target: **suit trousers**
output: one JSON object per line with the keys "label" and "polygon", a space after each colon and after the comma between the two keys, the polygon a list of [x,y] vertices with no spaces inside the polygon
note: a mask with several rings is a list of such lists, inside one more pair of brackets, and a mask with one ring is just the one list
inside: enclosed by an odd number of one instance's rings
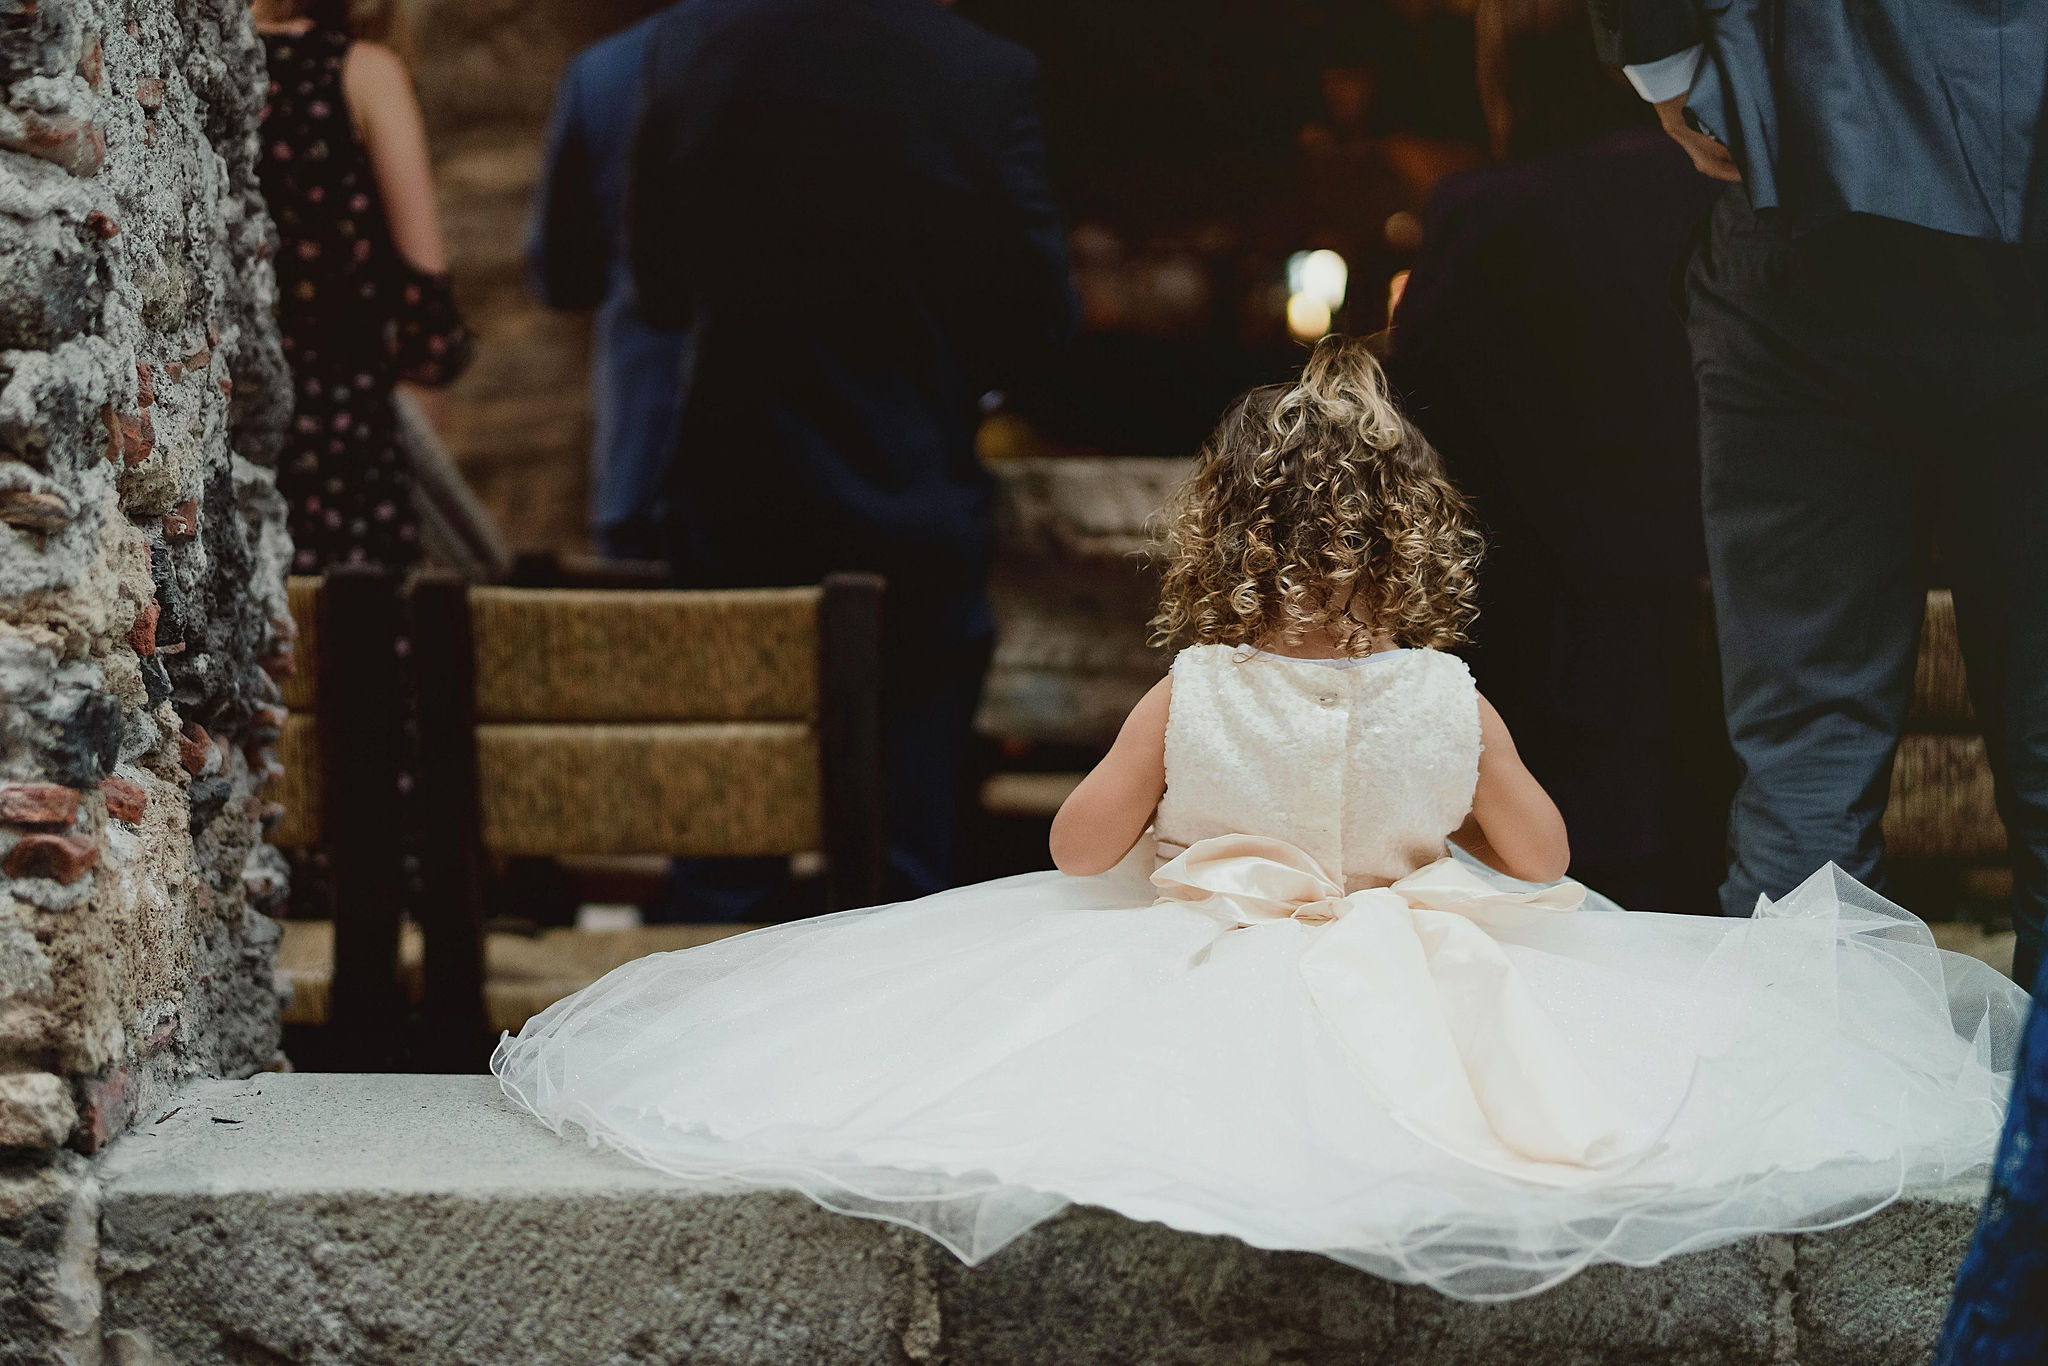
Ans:
{"label": "suit trousers", "polygon": [[1718,625],[1727,727],[1743,772],[1731,812],[1724,914],[1750,914],[1758,896],[1781,897],[1828,860],[1882,891],[1883,817],[1896,747],[1911,696],[1925,591],[1937,576],[1953,589],[1974,711],[1986,739],[2013,865],[2020,980],[2030,981],[2040,960],[2048,885],[2048,268],[2040,254],[1858,215],[1795,238],[1753,212],[1737,185],[1718,204],[1686,273],[1688,323],[1700,396],[1704,519]]}

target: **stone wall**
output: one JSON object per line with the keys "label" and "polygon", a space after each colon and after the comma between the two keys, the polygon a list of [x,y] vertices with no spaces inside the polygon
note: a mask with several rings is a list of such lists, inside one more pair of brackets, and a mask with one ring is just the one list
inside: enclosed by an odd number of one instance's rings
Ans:
{"label": "stone wall", "polygon": [[256,795],[281,715],[271,669],[286,658],[283,509],[268,472],[290,403],[271,307],[270,231],[254,175],[263,60],[241,0],[0,0],[0,717],[0,1361],[93,1360],[95,1193],[83,1155],[165,1104],[171,1087],[196,1075],[247,1075],[277,1055],[272,923],[259,912],[283,888],[258,842],[263,812]]}
{"label": "stone wall", "polygon": [[977,726],[981,734],[1003,740],[1107,750],[1130,711],[1170,667],[1171,652],[1148,646],[1149,622],[1158,604],[1158,579],[1146,555],[1155,519],[1191,465],[1174,459],[1052,457],[1003,460],[989,465],[997,486],[998,538],[990,591],[999,631]]}

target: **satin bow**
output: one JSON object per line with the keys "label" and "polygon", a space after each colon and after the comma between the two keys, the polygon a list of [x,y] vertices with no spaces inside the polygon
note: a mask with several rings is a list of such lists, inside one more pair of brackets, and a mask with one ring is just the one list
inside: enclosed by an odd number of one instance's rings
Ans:
{"label": "satin bow", "polygon": [[1303,849],[1276,838],[1232,835],[1200,840],[1152,873],[1160,905],[1176,904],[1210,915],[1232,929],[1292,921],[1314,928],[1315,938],[1302,949],[1299,967],[1320,1017],[1343,1044],[1356,1073],[1393,1118],[1421,1138],[1482,1168],[1542,1184],[1572,1184],[1641,1154],[1624,1151],[1620,1120],[1492,933],[1534,917],[1575,913],[1586,891],[1574,882],[1530,892],[1505,891],[1448,857],[1389,885],[1349,893]]}
{"label": "satin bow", "polygon": [[1585,887],[1569,881],[1531,892],[1509,892],[1491,884],[1452,857],[1442,858],[1384,888],[1371,888],[1348,894],[1312,856],[1288,841],[1270,837],[1230,835],[1199,840],[1151,874],[1162,901],[1190,904],[1240,927],[1285,918],[1318,925],[1341,919],[1364,900],[1391,894],[1404,904],[1458,913],[1481,924],[1503,929],[1537,914],[1575,911],[1585,900]]}

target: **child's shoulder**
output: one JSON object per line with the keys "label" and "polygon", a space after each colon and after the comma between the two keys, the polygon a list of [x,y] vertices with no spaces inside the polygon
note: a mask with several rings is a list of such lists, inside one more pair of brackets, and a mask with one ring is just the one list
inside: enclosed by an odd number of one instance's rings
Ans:
{"label": "child's shoulder", "polygon": [[1172,662],[1172,671],[1178,671],[1184,665],[1199,665],[1228,657],[1241,657],[1256,653],[1248,645],[1196,644],[1184,647],[1177,651]]}
{"label": "child's shoulder", "polygon": [[1446,696],[1476,694],[1476,685],[1468,665],[1462,657],[1431,647],[1418,647],[1404,652],[1414,661],[1420,677],[1429,680],[1428,685]]}
{"label": "child's shoulder", "polygon": [[1461,656],[1431,647],[1418,647],[1409,653],[1423,657],[1430,661],[1429,666],[1448,675],[1471,679],[1471,672],[1469,666]]}

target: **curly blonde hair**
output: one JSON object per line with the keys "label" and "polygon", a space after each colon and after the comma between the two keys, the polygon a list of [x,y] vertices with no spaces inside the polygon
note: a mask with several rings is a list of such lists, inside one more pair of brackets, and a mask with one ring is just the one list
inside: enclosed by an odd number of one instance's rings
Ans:
{"label": "curly blonde hair", "polygon": [[1441,458],[1392,401],[1383,371],[1362,340],[1331,336],[1316,345],[1298,381],[1254,390],[1233,404],[1167,508],[1155,549],[1163,570],[1161,605],[1151,624],[1155,645],[1293,643],[1320,628],[1351,654],[1367,653],[1383,637],[1408,646],[1446,647],[1461,642],[1477,612],[1475,571],[1485,548],[1463,496],[1443,475]]}

